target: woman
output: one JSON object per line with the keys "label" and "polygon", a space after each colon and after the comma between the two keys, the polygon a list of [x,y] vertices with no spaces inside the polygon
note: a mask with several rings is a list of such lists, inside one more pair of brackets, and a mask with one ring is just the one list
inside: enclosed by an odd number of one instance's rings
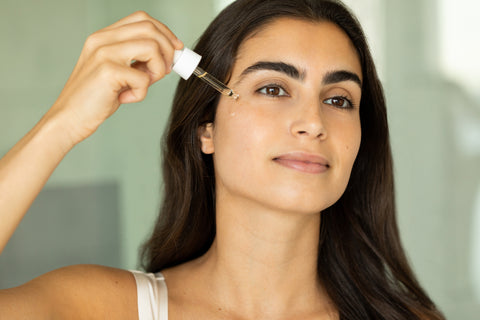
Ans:
{"label": "woman", "polygon": [[[238,0],[222,12],[204,33],[194,50],[203,56],[202,67],[225,82],[241,96],[238,100],[222,97],[195,79],[179,82],[164,145],[165,197],[158,221],[150,239],[143,248],[145,270],[156,275],[92,266],[73,266],[48,273],[20,287],[2,291],[0,295],[0,314],[41,318],[106,318],[127,319],[160,317],[174,319],[444,319],[419,285],[407,263],[399,238],[395,217],[392,165],[384,98],[363,33],[352,15],[338,1],[280,0]],[[59,98],[39,123],[2,160],[0,168],[0,200],[2,248],[52,171],[68,150],[87,137],[122,104],[143,100],[149,85],[169,73],[174,49],[182,49],[182,43],[163,25],[144,13],[138,12],[92,35],[87,41],[78,63]],[[12,185],[29,186],[21,194]]]}

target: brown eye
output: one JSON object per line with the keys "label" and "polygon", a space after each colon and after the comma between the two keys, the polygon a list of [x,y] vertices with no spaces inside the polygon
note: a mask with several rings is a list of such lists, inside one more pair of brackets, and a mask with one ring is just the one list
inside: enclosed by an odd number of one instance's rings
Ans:
{"label": "brown eye", "polygon": [[333,98],[332,100],[332,104],[339,107],[343,107],[344,106],[346,101],[342,98]]}
{"label": "brown eye", "polygon": [[266,90],[267,94],[271,95],[275,95],[275,96],[279,94],[280,92],[280,88],[276,87],[267,87]]}
{"label": "brown eye", "polygon": [[263,87],[256,91],[264,95],[272,97],[277,97],[288,96],[288,94],[281,86],[275,85],[268,85]]}
{"label": "brown eye", "polygon": [[332,97],[334,98],[330,98],[323,101],[325,104],[329,104],[337,108],[345,109],[349,109],[353,108],[353,106],[349,99],[348,99],[344,97]]}

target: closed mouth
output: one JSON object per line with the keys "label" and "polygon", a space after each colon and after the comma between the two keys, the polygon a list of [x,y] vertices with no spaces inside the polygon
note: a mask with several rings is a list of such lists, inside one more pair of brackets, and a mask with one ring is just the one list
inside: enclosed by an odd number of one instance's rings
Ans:
{"label": "closed mouth", "polygon": [[294,153],[289,153],[273,158],[273,161],[285,167],[299,171],[307,173],[311,173],[315,174],[318,173],[322,173],[328,170],[330,166],[327,160],[323,157],[318,155],[305,153],[301,152],[292,152]]}

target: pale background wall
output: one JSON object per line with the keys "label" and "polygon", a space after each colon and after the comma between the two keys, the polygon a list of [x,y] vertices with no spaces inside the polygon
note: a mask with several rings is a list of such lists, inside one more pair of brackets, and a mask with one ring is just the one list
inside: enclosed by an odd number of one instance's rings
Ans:
{"label": "pale background wall", "polygon": [[[473,0],[347,0],[366,28],[386,91],[395,163],[400,228],[406,249],[420,281],[450,319],[476,319],[480,311],[480,65],[477,59],[480,49],[475,40],[480,26],[475,16],[480,6]],[[152,87],[146,101],[133,105],[124,106],[91,137],[76,147],[59,166],[0,258],[0,287],[26,281],[33,276],[66,264],[88,262],[127,268],[137,268],[137,249],[148,233],[158,210],[161,188],[159,143],[178,76],[171,75]],[[117,0],[0,0],[0,154],[4,154],[21,136],[27,132],[55,100],[75,63],[85,39],[89,34],[138,9],[144,10],[165,23],[188,45],[192,44],[220,8],[230,1],[210,0],[195,1],[139,0],[135,1]],[[93,221],[88,229],[84,221]]]}

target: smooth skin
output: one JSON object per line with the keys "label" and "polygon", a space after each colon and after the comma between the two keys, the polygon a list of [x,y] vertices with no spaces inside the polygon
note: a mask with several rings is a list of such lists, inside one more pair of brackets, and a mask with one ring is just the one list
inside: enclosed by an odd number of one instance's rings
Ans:
{"label": "smooth skin", "polygon": [[[344,70],[361,77],[361,67],[355,50],[346,35],[336,25],[280,18],[245,41],[240,48],[229,85],[240,94],[239,100],[221,97],[215,122],[199,129],[203,152],[214,156],[217,194],[217,233],[213,245],[205,255],[197,259],[164,271],[169,292],[169,319],[338,319],[338,314],[317,278],[316,266],[320,212],[338,200],[345,188],[360,144],[360,122],[358,108],[361,97],[360,85],[350,80],[325,84],[325,77],[333,71]],[[0,244],[2,248],[55,167],[72,147],[87,137],[123,103],[139,101],[145,97],[148,86],[169,72],[174,50],[183,46],[165,26],[142,12],[138,12],[89,37],[78,63],[58,100],[42,119],[0,162]],[[133,276],[127,271],[96,266],[73,266],[48,273],[20,287],[0,291],[0,314],[7,318],[64,319],[137,319],[136,286]],[[285,62],[301,71],[303,79],[294,79],[283,72],[260,69],[242,76],[243,71],[259,61]],[[329,165],[312,164],[304,157],[323,158]],[[145,62],[130,67],[132,59]],[[346,99],[354,104],[347,109]]]}

